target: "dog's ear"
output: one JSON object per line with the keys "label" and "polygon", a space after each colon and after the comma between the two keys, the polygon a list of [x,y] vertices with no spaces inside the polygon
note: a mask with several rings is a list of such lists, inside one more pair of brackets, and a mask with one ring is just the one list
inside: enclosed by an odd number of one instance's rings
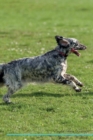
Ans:
{"label": "dog's ear", "polygon": [[69,43],[68,41],[61,36],[55,36],[55,38],[57,42],[58,45],[62,47],[68,47]]}
{"label": "dog's ear", "polygon": [[59,44],[60,40],[63,40],[63,37],[61,36],[56,35],[55,38],[58,44]]}

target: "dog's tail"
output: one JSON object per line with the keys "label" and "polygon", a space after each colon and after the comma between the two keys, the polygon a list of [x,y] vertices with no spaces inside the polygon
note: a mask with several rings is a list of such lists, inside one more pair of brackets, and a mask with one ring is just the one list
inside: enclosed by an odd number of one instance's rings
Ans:
{"label": "dog's tail", "polygon": [[4,83],[4,78],[3,80],[4,74],[4,68],[3,70],[4,64],[0,64],[0,83]]}

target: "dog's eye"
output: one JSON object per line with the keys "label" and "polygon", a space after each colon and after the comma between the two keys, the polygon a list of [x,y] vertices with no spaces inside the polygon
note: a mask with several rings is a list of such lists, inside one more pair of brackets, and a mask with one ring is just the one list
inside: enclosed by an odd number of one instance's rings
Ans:
{"label": "dog's eye", "polygon": [[78,44],[74,42],[72,44],[73,46],[77,46]]}
{"label": "dog's eye", "polygon": [[75,43],[75,46],[78,46],[78,43]]}
{"label": "dog's eye", "polygon": [[73,43],[71,40],[70,44],[72,45]]}

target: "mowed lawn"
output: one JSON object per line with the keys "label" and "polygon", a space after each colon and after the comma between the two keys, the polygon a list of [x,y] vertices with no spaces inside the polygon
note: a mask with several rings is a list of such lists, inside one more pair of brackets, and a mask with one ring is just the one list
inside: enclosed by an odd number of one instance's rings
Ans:
{"label": "mowed lawn", "polygon": [[61,85],[55,85],[50,83],[41,85],[29,85],[25,87],[21,90],[14,94],[11,99],[15,103],[7,105],[2,100],[2,96],[7,92],[5,87],[0,88],[0,140],[50,140],[55,140],[68,139],[74,140],[85,139],[93,139],[93,137],[53,137],[48,136],[44,137],[17,136],[7,136],[7,134],[56,134],[61,134],[74,133],[78,134],[83,133],[93,133],[93,0],[77,0],[79,1],[71,0],[46,0],[48,1],[40,0],[0,0],[0,63],[6,63],[15,59],[40,55],[48,51],[53,49],[57,44],[54,38],[55,35],[61,35],[67,37],[72,37],[77,38],[81,42],[87,46],[87,50],[80,52],[82,56],[78,57],[72,53],[68,58],[68,68],[67,72],[74,75],[84,83],[84,86],[81,93],[77,93],[68,87]]}

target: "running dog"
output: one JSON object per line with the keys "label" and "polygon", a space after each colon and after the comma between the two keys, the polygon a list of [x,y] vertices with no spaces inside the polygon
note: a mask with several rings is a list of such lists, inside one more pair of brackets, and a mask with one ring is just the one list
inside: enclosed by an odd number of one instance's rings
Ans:
{"label": "running dog", "polygon": [[79,50],[85,50],[86,48],[87,47],[83,45],[78,42],[77,39],[71,38],[67,38],[60,36],[55,36],[56,41],[58,45],[57,46],[57,47],[50,51],[42,55],[34,57],[27,58],[23,58],[16,60],[10,62],[6,64],[0,64],[0,84],[1,86],[4,85],[6,86],[8,90],[6,94],[3,97],[3,101],[6,103],[10,103],[10,96],[15,92],[21,88],[22,88],[25,82],[50,82],[68,85],[69,86],[73,88],[76,92],[80,92],[82,90],[78,86],[82,87],[83,85],[75,76],[68,74],[66,74],[67,65],[67,61],[66,61],[68,56],[71,52],[77,55],[78,56],[80,55],[78,51]]}

